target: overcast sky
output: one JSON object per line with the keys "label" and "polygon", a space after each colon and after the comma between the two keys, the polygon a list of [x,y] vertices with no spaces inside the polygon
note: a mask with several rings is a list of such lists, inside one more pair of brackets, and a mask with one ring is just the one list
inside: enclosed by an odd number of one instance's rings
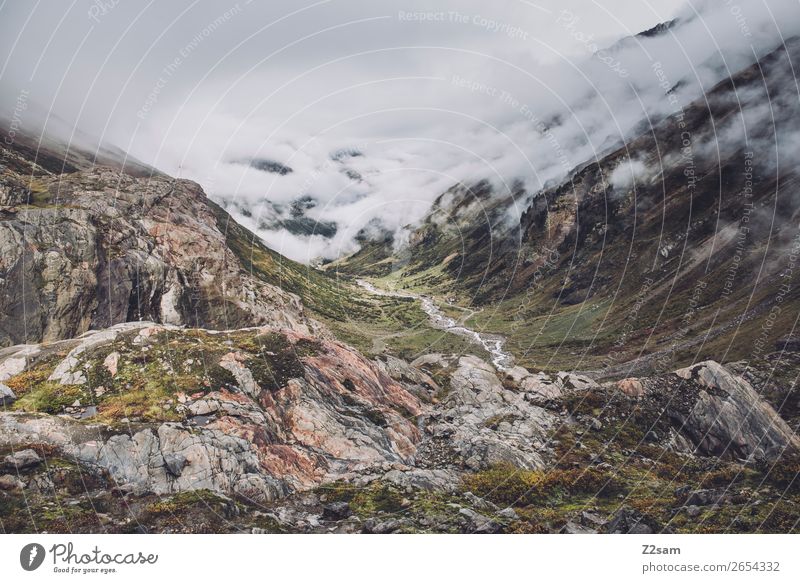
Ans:
{"label": "overcast sky", "polygon": [[[236,216],[256,229],[266,201],[285,203],[307,194],[320,203],[309,216],[338,223],[339,232],[332,240],[259,230],[268,243],[299,261],[352,251],[355,232],[375,219],[392,231],[422,218],[434,197],[454,183],[488,177],[500,187],[514,179],[523,179],[531,192],[634,131],[645,116],[668,113],[671,106],[659,84],[665,77],[685,102],[780,43],[780,39],[798,33],[800,14],[797,0],[661,1],[510,0],[496,3],[472,1],[305,1],[271,0],[267,2],[86,0],[9,1],[0,4],[1,114],[10,118],[21,93],[30,103],[22,125],[32,130],[47,119],[47,132],[76,127],[170,173],[199,181],[212,196],[245,206],[254,217]],[[285,176],[264,173],[235,162],[254,157],[273,159],[295,169]],[[660,38],[614,43],[677,16],[680,24]],[[340,148],[356,148],[365,155],[345,163],[362,178],[353,180],[329,155]],[[652,64],[660,62],[661,78]]]}

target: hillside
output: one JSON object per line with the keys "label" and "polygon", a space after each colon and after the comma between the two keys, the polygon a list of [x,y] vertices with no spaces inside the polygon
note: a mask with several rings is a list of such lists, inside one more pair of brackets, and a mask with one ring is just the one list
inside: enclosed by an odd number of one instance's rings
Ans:
{"label": "hillside", "polygon": [[707,358],[733,360],[770,353],[778,340],[793,333],[799,298],[793,259],[799,246],[796,225],[798,172],[783,150],[797,135],[800,116],[788,60],[800,56],[800,41],[793,39],[757,63],[714,87],[702,98],[663,120],[656,120],[638,138],[574,169],[564,181],[532,194],[518,188],[498,194],[487,181],[456,186],[442,195],[400,256],[392,256],[391,242],[369,243],[354,255],[337,262],[328,268],[344,275],[371,276],[458,300],[458,305],[477,311],[469,322],[474,328],[506,335],[521,363],[547,369],[595,370],[597,375],[622,377],[635,372],[658,372]]}

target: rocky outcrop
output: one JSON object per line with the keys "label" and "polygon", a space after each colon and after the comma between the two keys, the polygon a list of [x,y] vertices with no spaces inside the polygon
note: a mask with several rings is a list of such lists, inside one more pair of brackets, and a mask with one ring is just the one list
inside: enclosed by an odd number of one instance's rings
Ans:
{"label": "rocky outcrop", "polygon": [[[0,349],[0,381],[15,397],[0,415],[0,449],[5,456],[4,493],[46,487],[29,477],[52,456],[68,460],[124,496],[170,496],[202,491],[278,507],[278,521],[302,532],[316,532],[332,521],[348,531],[390,532],[420,529],[496,532],[521,519],[507,505],[539,503],[552,496],[615,496],[627,490],[619,478],[629,469],[611,465],[625,459],[647,471],[676,452],[761,467],[755,462],[776,460],[798,450],[798,437],[745,380],[710,360],[666,375],[600,384],[578,373],[535,373],[518,366],[501,372],[476,356],[429,354],[409,364],[391,356],[372,362],[347,345],[294,331],[267,327],[217,331],[133,321],[64,341]],[[371,503],[362,498],[353,501],[391,513],[419,504],[414,521],[391,517],[362,524],[335,499],[326,501],[321,491],[370,491]],[[553,531],[637,532],[641,523],[660,530],[667,522],[620,515],[608,518],[609,526],[586,524],[577,517],[547,527]],[[677,508],[690,507],[694,513],[718,500],[744,500],[703,479],[673,501]],[[467,504],[448,505],[436,519],[425,518],[431,499],[457,496],[468,483],[494,498],[495,504],[466,492]],[[314,513],[294,512],[309,491],[315,492]],[[779,474],[770,478],[776,497],[786,480]]]}
{"label": "rocky outcrop", "polygon": [[650,412],[652,418],[657,420],[649,430],[659,426],[672,432],[671,446],[677,450],[724,459],[771,461],[800,450],[800,439],[769,403],[761,397],[743,377],[735,375],[727,368],[714,361],[706,361],[668,374],[646,378],[627,378],[608,385]]}
{"label": "rocky outcrop", "polygon": [[27,181],[35,190],[16,197],[10,169],[0,176],[0,181],[7,184],[0,220],[0,345],[59,340],[127,321],[152,320],[170,324],[226,329],[263,325],[291,328],[304,332],[318,331],[320,327],[306,316],[298,297],[253,277],[226,243],[226,235],[218,228],[219,209],[209,201],[197,183],[160,176],[138,178],[107,168],[102,167],[55,177],[41,170],[41,176]]}
{"label": "rocky outcrop", "polygon": [[8,387],[1,383],[0,384],[0,406],[7,406],[12,404],[16,400],[16,396],[12,390]]}
{"label": "rocky outcrop", "polygon": [[[689,441],[690,447],[700,453],[725,458],[748,458],[764,460],[776,459],[786,451],[800,450],[800,440],[789,426],[761,396],[743,378],[733,375],[724,367],[713,361],[707,361],[675,372],[677,376],[685,381],[676,393],[674,406],[669,407],[670,415],[676,422],[679,433]],[[688,387],[693,403],[686,403],[685,396]]]}
{"label": "rocky outcrop", "polygon": [[[345,346],[286,330],[254,329],[229,333],[182,329],[149,323],[130,323],[61,343],[61,356],[26,349],[28,357],[9,382],[22,389],[13,413],[0,413],[0,446],[46,445],[86,467],[108,474],[121,490],[161,494],[203,489],[265,501],[332,480],[357,468],[408,461],[414,454],[420,438],[414,419],[424,411],[418,399],[371,362]],[[36,371],[43,380],[26,386],[25,371]],[[80,421],[89,407],[101,423]],[[72,395],[62,405],[48,404],[48,398],[58,403],[60,390]],[[43,408],[57,415],[29,412]],[[19,358],[13,350],[7,358]]]}

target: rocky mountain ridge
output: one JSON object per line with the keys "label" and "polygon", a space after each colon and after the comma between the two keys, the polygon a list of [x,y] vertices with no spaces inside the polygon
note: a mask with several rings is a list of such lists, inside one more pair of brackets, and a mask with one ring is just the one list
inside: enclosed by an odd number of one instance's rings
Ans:
{"label": "rocky mountain ridge", "polygon": [[[11,532],[794,532],[800,523],[800,446],[794,376],[780,367],[800,361],[800,345],[791,337],[761,339],[764,354],[741,363],[713,340],[758,324],[755,316],[781,302],[788,312],[795,302],[794,274],[771,264],[744,318],[727,318],[745,295],[746,277],[722,294],[730,265],[752,265],[771,244],[791,241],[787,222],[765,239],[752,235],[749,250],[736,260],[735,227],[751,212],[741,198],[721,195],[741,188],[741,147],[725,152],[723,165],[696,158],[690,183],[680,158],[634,185],[613,178],[617,169],[636,160],[621,150],[576,169],[568,181],[543,191],[509,229],[507,206],[527,195],[519,183],[507,197],[497,197],[488,183],[453,188],[438,203],[443,215],[414,232],[409,256],[393,257],[382,240],[324,273],[297,265],[267,248],[190,181],[126,172],[124,167],[62,165],[23,146],[4,144],[0,192],[0,531]],[[436,305],[478,329],[505,333],[517,366],[493,366],[480,349],[429,326],[414,297],[367,297],[348,277],[361,272],[452,296]],[[700,137],[717,121],[735,119],[728,86],[711,90],[709,104],[688,109],[684,122]],[[655,148],[680,153],[672,117],[632,144],[646,169]],[[793,169],[751,185],[759,209],[792,207],[777,197],[797,183]],[[706,352],[717,352],[724,365],[691,351],[714,293],[721,302]],[[795,40],[762,62],[766,95],[771,96],[786,54],[800,46]],[[746,70],[728,83],[755,103],[761,98],[753,70]],[[797,104],[777,99],[773,112],[789,125]],[[400,350],[392,342],[410,327],[421,333]],[[602,368],[584,357],[595,349],[612,363]],[[458,305],[478,290],[478,310]],[[789,285],[779,301],[773,294],[776,282]],[[649,319],[663,304],[666,318]],[[768,140],[771,129],[751,134]],[[692,250],[685,264],[681,245]]]}
{"label": "rocky mountain ridge", "polygon": [[[270,323],[307,332],[323,330],[304,311],[298,297],[252,276],[228,246],[219,224],[221,210],[208,200],[197,183],[158,176],[140,179],[104,166],[56,176],[35,165],[6,169],[0,211],[0,304],[0,344],[59,340],[127,321],[148,320],[223,329]],[[3,152],[7,158],[19,156],[14,152]]]}
{"label": "rocky mountain ridge", "polygon": [[795,310],[799,301],[792,257],[797,248],[796,165],[786,158],[782,145],[793,142],[800,116],[790,64],[800,56],[800,40],[793,38],[754,64],[708,90],[702,98],[649,125],[633,140],[573,169],[564,180],[533,194],[516,184],[499,193],[488,180],[454,186],[437,200],[426,221],[412,232],[409,245],[397,253],[391,240],[370,242],[354,255],[327,267],[332,272],[382,278],[457,301],[477,314],[468,323],[472,328],[509,337],[509,347],[527,365],[590,370],[611,377],[664,372],[702,359],[746,359],[757,341],[761,357],[782,337],[793,335],[794,318],[765,321],[776,309]]}

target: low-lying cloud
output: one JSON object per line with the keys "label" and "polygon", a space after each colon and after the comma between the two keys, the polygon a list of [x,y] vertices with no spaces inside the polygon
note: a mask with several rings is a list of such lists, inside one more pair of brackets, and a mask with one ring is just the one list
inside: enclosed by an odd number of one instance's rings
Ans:
{"label": "low-lying cloud", "polygon": [[[254,3],[178,2],[142,8],[120,3],[99,11],[95,2],[76,2],[71,10],[56,1],[3,9],[1,42],[8,57],[2,72],[2,112],[6,117],[21,90],[43,110],[170,173],[195,180],[275,249],[299,261],[336,257],[357,249],[361,231],[395,232],[424,218],[433,200],[454,184],[489,179],[499,191],[509,192],[516,180],[523,180],[529,197],[582,162],[596,158],[681,107],[800,31],[800,5],[794,0],[697,2],[631,6],[622,2],[513,2],[497,7],[478,2],[317,2],[301,6],[287,2]],[[337,228],[293,232],[283,227],[301,198],[314,201],[303,208],[304,226],[315,221]],[[633,155],[628,166],[611,175],[612,186],[623,188],[642,171]],[[293,170],[281,174],[241,162],[254,159],[273,161]],[[657,34],[633,37],[637,32],[673,18],[677,21]],[[39,131],[48,118],[22,120]]]}

